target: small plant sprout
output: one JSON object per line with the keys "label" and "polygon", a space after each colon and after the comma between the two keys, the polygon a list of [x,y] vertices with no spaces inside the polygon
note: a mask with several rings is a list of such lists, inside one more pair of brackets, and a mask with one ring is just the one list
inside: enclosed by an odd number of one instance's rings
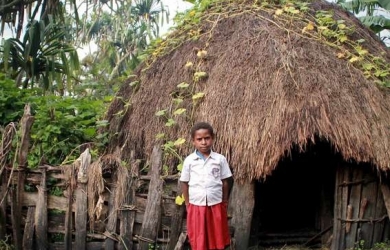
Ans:
{"label": "small plant sprout", "polygon": [[194,75],[194,81],[196,81],[196,82],[207,77],[209,75],[205,72],[195,72]]}
{"label": "small plant sprout", "polygon": [[191,69],[193,67],[193,63],[191,62],[187,62],[185,65],[186,70],[187,69]]}
{"label": "small plant sprout", "polygon": [[205,50],[199,50],[197,53],[197,57],[201,59],[205,59],[207,56],[207,51]]}
{"label": "small plant sprout", "polygon": [[176,121],[171,118],[169,118],[167,122],[165,124],[166,127],[171,127],[176,124]]}
{"label": "small plant sprout", "polygon": [[197,93],[192,96],[192,100],[195,101],[199,99],[204,97],[206,95],[202,92],[199,92]]}
{"label": "small plant sprout", "polygon": [[164,110],[160,110],[155,113],[156,116],[160,117],[161,116],[165,116],[167,111],[166,109],[162,109]]}
{"label": "small plant sprout", "polygon": [[183,138],[179,138],[174,142],[174,146],[176,146],[176,147],[181,145],[185,143],[187,141]]}
{"label": "small plant sprout", "polygon": [[176,110],[175,110],[173,114],[176,115],[180,115],[186,112],[186,109],[184,108],[180,108]]}
{"label": "small plant sprout", "polygon": [[177,87],[182,89],[190,87],[189,86],[189,84],[185,82],[183,82],[179,84],[178,83]]}
{"label": "small plant sprout", "polygon": [[182,103],[183,101],[183,99],[181,98],[176,98],[172,100],[174,104],[178,105]]}
{"label": "small plant sprout", "polygon": [[165,137],[165,133],[159,133],[156,135],[156,139],[164,139]]}

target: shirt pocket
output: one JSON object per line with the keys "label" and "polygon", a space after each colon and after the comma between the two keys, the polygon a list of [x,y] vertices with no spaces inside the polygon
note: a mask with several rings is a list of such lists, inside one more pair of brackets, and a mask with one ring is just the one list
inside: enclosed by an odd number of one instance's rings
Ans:
{"label": "shirt pocket", "polygon": [[219,164],[214,163],[212,164],[211,165],[211,169],[209,173],[212,176],[216,179],[220,179],[221,173],[221,168]]}

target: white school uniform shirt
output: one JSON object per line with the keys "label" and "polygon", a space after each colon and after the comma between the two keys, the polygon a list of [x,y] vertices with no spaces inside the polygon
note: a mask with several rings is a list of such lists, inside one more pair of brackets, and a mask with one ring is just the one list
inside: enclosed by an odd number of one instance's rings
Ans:
{"label": "white school uniform shirt", "polygon": [[189,188],[189,203],[199,206],[211,206],[222,202],[222,180],[232,176],[228,163],[225,157],[222,155],[212,151],[207,159],[203,159],[195,151],[184,159],[183,168],[181,174],[180,181],[184,182],[188,182]]}

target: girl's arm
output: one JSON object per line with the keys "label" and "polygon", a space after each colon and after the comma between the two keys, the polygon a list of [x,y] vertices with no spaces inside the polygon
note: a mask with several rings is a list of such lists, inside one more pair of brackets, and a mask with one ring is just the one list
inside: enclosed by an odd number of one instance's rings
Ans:
{"label": "girl's arm", "polygon": [[181,182],[181,187],[182,191],[185,201],[185,205],[188,206],[189,204],[189,194],[188,189],[189,185],[188,187],[188,182]]}
{"label": "girl's arm", "polygon": [[223,191],[222,201],[227,203],[229,199],[229,183],[228,178],[222,180],[222,193]]}

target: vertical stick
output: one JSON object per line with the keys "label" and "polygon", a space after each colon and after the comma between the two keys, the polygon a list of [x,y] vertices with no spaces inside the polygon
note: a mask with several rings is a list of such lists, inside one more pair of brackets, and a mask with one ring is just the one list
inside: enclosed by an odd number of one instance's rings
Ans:
{"label": "vertical stick", "polygon": [[75,248],[82,250],[86,249],[87,224],[88,211],[87,210],[87,181],[88,183],[87,169],[91,162],[91,156],[89,153],[89,149],[87,148],[74,163],[75,167],[78,168],[77,184],[76,195],[75,227],[76,231],[75,240]]}
{"label": "vertical stick", "polygon": [[33,249],[34,227],[34,223],[35,223],[34,219],[35,215],[35,207],[28,207],[27,217],[26,220],[23,238],[23,249]]}
{"label": "vertical stick", "polygon": [[129,250],[133,248],[133,240],[132,242],[133,229],[135,218],[136,211],[135,208],[135,186],[136,180],[132,177],[131,181],[129,181],[128,189],[127,190],[127,194],[125,198],[122,213],[122,218],[120,222],[120,240],[118,249],[121,250]]}
{"label": "vertical stick", "polygon": [[[357,219],[359,215],[359,212],[362,198],[361,195],[363,183],[359,182],[363,180],[363,170],[359,165],[351,169],[353,178],[352,177],[352,182],[357,182],[350,186],[349,204],[347,207],[347,219]],[[350,223],[352,222],[346,222],[346,248],[354,248],[356,243],[358,227],[358,223],[356,222]]]}
{"label": "vertical stick", "polygon": [[[384,202],[385,202],[383,198],[383,193],[381,190],[381,184],[379,181],[378,187],[377,198],[376,200],[377,202],[375,206],[376,207],[375,216],[374,218],[378,218],[383,216],[387,214],[386,208]],[[384,236],[384,232],[385,228],[386,220],[380,220],[382,221],[378,221],[374,222],[374,226],[373,241],[374,244],[380,242],[386,242],[386,241],[383,236]],[[380,180],[380,178],[377,179]]]}
{"label": "vertical stick", "polygon": [[18,214],[17,193],[14,186],[12,186],[9,191],[11,199],[10,205],[11,209],[11,217],[12,229],[14,240],[13,238],[14,244],[16,249],[21,249],[22,243],[22,238],[20,230],[20,216],[18,216]]}
{"label": "vertical stick", "polygon": [[[365,201],[366,205],[362,204],[361,209],[361,219],[370,219],[375,218],[377,194],[379,189],[379,182],[371,180],[377,180],[377,177],[369,166],[365,166],[364,171],[364,179],[370,181],[364,185],[362,191],[362,201]],[[364,239],[364,248],[373,248],[373,243],[374,223],[360,223],[360,233],[357,239],[357,243],[361,245]]]}
{"label": "vertical stick", "polygon": [[73,165],[71,171],[68,182],[69,181],[67,189],[68,199],[67,198],[68,204],[68,205],[65,216],[65,228],[64,243],[65,249],[70,250],[72,250],[72,239],[73,219],[73,213],[72,208],[74,187],[76,182],[74,174],[74,170]]}
{"label": "vertical stick", "polygon": [[[183,220],[184,212],[184,204],[180,206],[179,205],[175,205],[175,210],[171,218],[171,224],[170,222],[171,228],[171,232],[169,241],[167,249],[174,249],[178,241],[178,240],[181,235]],[[179,180],[177,186],[178,194],[181,194],[180,189],[181,187],[180,182]]]}
{"label": "vertical stick", "polygon": [[26,104],[24,109],[24,113],[22,118],[20,122],[21,126],[21,138],[20,147],[18,153],[18,182],[16,187],[16,191],[12,204],[13,209],[12,213],[13,223],[14,244],[17,249],[21,249],[23,241],[20,228],[21,220],[22,201],[23,197],[25,176],[26,176],[25,172],[30,139],[30,132],[34,119],[31,115],[30,104]]}
{"label": "vertical stick", "polygon": [[14,123],[10,123],[5,127],[0,145],[0,180],[1,184],[0,197],[0,240],[5,240],[6,232],[6,226],[7,216],[6,212],[7,204],[8,182],[8,175],[11,179],[13,171],[9,174],[6,168],[8,156],[12,150],[12,142],[14,137],[16,133],[16,126]]}
{"label": "vertical stick", "polygon": [[333,236],[331,250],[337,250],[345,248],[345,223],[341,220],[346,218],[347,212],[348,190],[348,186],[345,184],[349,182],[349,166],[345,164],[343,165],[340,164],[336,169],[335,198],[334,222],[333,231]]}
{"label": "vertical stick", "polygon": [[143,220],[141,231],[141,237],[139,237],[140,242],[137,250],[145,250],[149,249],[149,244],[155,244],[160,224],[161,216],[161,208],[163,180],[160,178],[160,174],[162,167],[162,154],[160,146],[154,146],[151,158],[151,169],[149,174],[151,178],[148,191],[148,199]]}
{"label": "vertical stick", "polygon": [[183,232],[182,232],[178,238],[178,239],[175,245],[174,244],[174,248],[169,248],[168,246],[168,249],[181,250],[183,250],[183,248],[187,235],[187,233]]}
{"label": "vertical stick", "polygon": [[107,235],[105,236],[108,236],[105,241],[105,250],[114,250],[115,244],[115,238],[111,235],[114,235],[116,231],[118,213],[115,209],[115,201],[116,191],[117,189],[115,185],[116,185],[117,180],[116,173],[115,173],[112,179],[113,184],[111,190],[109,201],[108,221],[106,225],[106,231]]}
{"label": "vertical stick", "polygon": [[0,205],[0,240],[5,240],[6,230],[6,214],[7,198],[5,197],[7,194],[7,175],[8,171],[6,170],[4,170],[1,176],[0,175],[1,181],[0,198],[0,202],[2,202]]}
{"label": "vertical stick", "polygon": [[38,186],[38,199],[36,207],[35,216],[35,229],[36,235],[37,249],[41,250],[45,250],[48,249],[47,232],[48,221],[47,214],[47,197],[46,174],[46,167],[40,167],[40,169],[42,173],[41,182],[40,186]]}
{"label": "vertical stick", "polygon": [[381,185],[381,189],[384,201],[388,216],[390,219],[390,188],[388,184],[382,182]]}
{"label": "vertical stick", "polygon": [[133,249],[133,237],[134,227],[136,212],[136,197],[135,193],[137,182],[139,175],[139,161],[136,160],[134,155],[135,155],[134,151],[131,151],[131,169],[130,173],[131,179],[127,195],[125,199],[125,204],[127,204],[127,210],[122,213],[122,218],[120,226],[120,231],[121,239],[124,241],[119,243],[119,250],[129,250]]}

